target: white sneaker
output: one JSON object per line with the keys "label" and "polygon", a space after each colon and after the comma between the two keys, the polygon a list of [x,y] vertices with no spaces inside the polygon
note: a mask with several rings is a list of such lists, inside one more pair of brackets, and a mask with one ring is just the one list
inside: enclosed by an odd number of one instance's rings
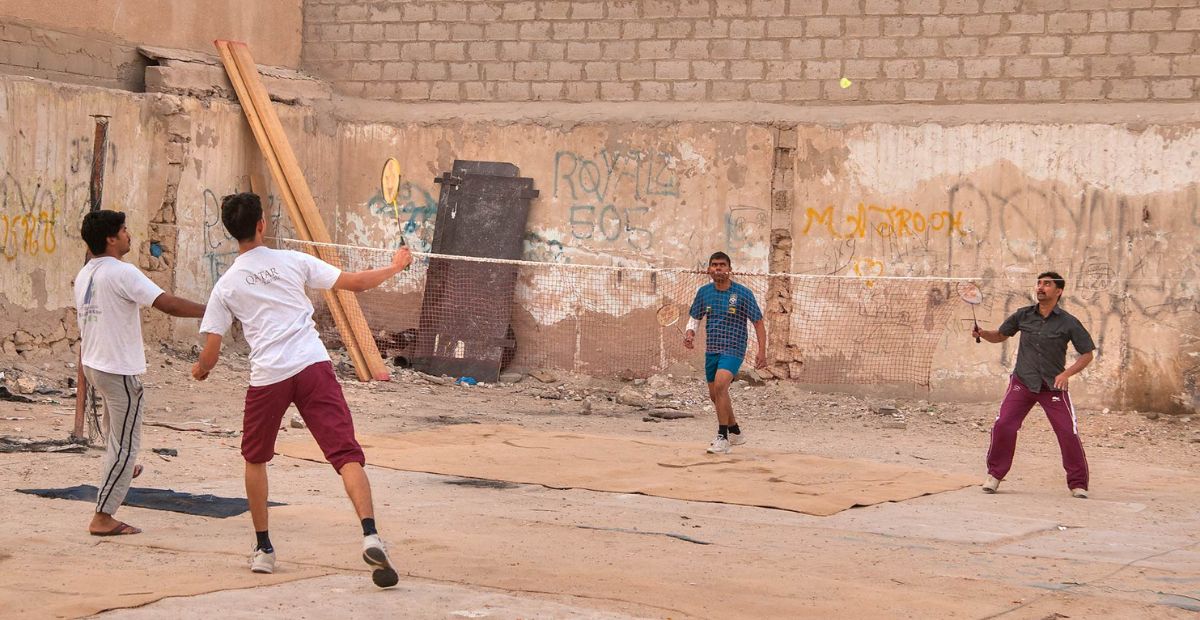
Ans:
{"label": "white sneaker", "polygon": [[1001,481],[990,475],[982,486],[983,492],[990,494],[996,493],[996,492]]}
{"label": "white sneaker", "polygon": [[726,454],[731,452],[731,448],[730,441],[725,437],[718,435],[713,441],[707,449],[706,452],[712,454]]}
{"label": "white sneaker", "polygon": [[1088,490],[1080,488],[1071,489],[1072,497],[1083,499],[1088,499]]}
{"label": "white sneaker", "polygon": [[276,563],[276,556],[274,552],[267,552],[256,548],[252,553],[250,561],[250,568],[253,573],[272,574]]}
{"label": "white sneaker", "polygon": [[730,432],[728,436],[728,440],[731,445],[735,446],[744,444],[747,441],[746,436],[744,431],[740,433],[734,433]]}
{"label": "white sneaker", "polygon": [[394,569],[387,554],[385,544],[377,534],[364,537],[363,544],[363,559],[366,563],[374,568],[372,575],[373,584],[381,588],[386,588],[394,586],[398,583],[398,574]]}

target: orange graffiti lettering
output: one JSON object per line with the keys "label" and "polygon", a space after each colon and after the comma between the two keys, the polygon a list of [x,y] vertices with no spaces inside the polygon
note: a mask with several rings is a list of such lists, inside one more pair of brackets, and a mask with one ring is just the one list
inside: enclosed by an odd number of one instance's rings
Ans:
{"label": "orange graffiti lettering", "polygon": [[872,204],[860,203],[843,218],[844,226],[838,226],[833,205],[820,210],[811,207],[806,210],[806,220],[801,234],[810,235],[815,227],[834,239],[866,238],[869,231],[880,238],[900,238],[918,236],[930,232],[944,232],[949,236],[966,236],[964,214],[945,210],[926,213],[896,206],[884,207]]}

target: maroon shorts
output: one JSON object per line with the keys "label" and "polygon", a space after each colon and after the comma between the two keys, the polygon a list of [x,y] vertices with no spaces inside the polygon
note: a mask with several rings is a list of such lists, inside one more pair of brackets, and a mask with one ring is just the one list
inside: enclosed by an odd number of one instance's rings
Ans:
{"label": "maroon shorts", "polygon": [[365,463],[364,453],[355,438],[352,418],[341,388],[334,374],[331,361],[312,364],[299,373],[285,380],[266,386],[250,386],[246,395],[241,452],[248,463],[267,463],[275,454],[275,443],[283,417],[290,404],[295,404],[301,416],[329,462],[339,471],[348,462]]}

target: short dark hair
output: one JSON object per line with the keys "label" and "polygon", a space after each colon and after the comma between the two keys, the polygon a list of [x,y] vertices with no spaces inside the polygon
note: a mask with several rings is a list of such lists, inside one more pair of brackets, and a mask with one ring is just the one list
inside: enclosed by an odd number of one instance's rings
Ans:
{"label": "short dark hair", "polygon": [[1053,271],[1047,271],[1038,275],[1037,280],[1039,281],[1046,278],[1053,280],[1059,290],[1065,289],[1065,280],[1061,275]]}
{"label": "short dark hair", "polygon": [[732,262],[729,256],[725,253],[721,251],[718,251],[713,253],[710,257],[708,262],[711,264],[714,260],[723,260],[732,268]]}
{"label": "short dark hair", "polygon": [[125,224],[126,218],[126,213],[109,210],[99,210],[86,213],[81,224],[81,237],[85,242],[92,255],[97,256],[104,254],[107,247],[107,239],[111,237],[117,237],[121,229]]}
{"label": "short dark hair", "polygon": [[259,196],[253,193],[244,192],[224,196],[221,203],[221,216],[222,222],[230,235],[239,241],[248,241],[254,239],[257,223],[262,219],[263,213]]}

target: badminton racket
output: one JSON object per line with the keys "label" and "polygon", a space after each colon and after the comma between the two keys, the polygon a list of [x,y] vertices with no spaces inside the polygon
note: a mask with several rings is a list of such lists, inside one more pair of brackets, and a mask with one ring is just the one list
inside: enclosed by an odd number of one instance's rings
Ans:
{"label": "badminton racket", "polygon": [[[961,299],[971,307],[973,323],[976,333],[979,327],[976,317],[975,310],[975,306],[979,305],[983,300],[982,293],[976,284],[968,282],[958,284],[958,292]],[[977,343],[981,342],[980,336],[976,335],[975,339]]]}
{"label": "badminton racket", "polygon": [[663,327],[674,327],[682,335],[686,335],[682,329],[677,324],[682,315],[680,307],[675,304],[668,303],[660,307],[656,312],[656,321]]}
{"label": "badminton racket", "polygon": [[402,178],[401,166],[395,158],[388,158],[385,162],[381,174],[381,194],[385,203],[392,207],[394,216],[397,223],[401,248],[406,245],[404,225],[401,221],[397,200]]}

